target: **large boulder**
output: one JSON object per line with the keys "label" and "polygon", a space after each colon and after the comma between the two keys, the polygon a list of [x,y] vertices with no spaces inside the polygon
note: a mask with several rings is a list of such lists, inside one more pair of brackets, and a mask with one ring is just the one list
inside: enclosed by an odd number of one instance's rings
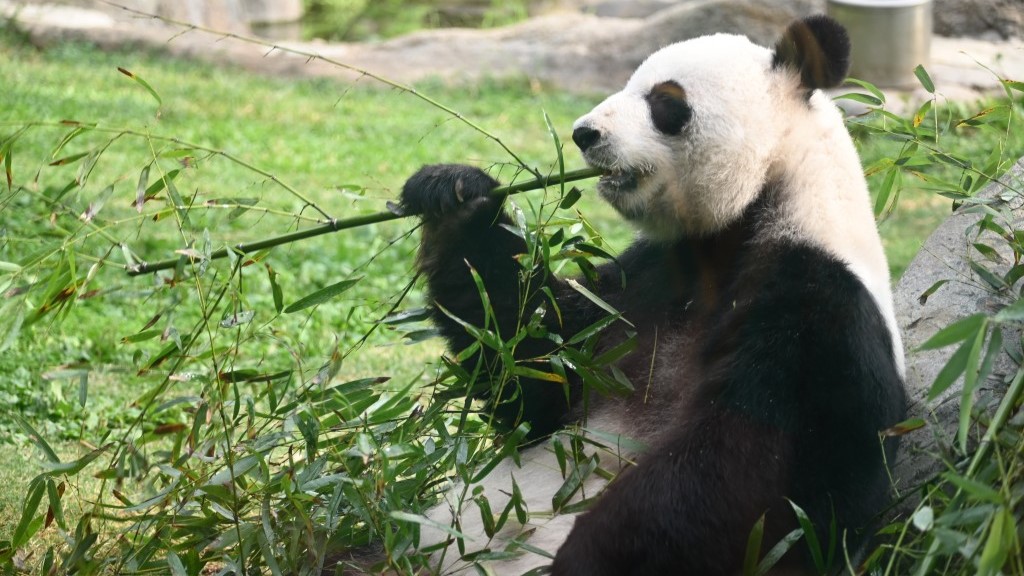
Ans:
{"label": "large boulder", "polygon": [[[935,230],[910,264],[895,288],[895,305],[907,355],[907,373],[906,384],[911,403],[911,416],[925,419],[927,426],[905,436],[894,472],[898,488],[905,493],[941,471],[941,456],[950,456],[959,420],[962,379],[931,403],[925,400],[936,377],[957,347],[953,346],[936,350],[918,351],[919,347],[935,333],[956,321],[979,312],[994,312],[1012,301],[1012,296],[995,293],[971,268],[968,258],[983,259],[971,244],[981,241],[997,249],[1006,242],[990,232],[979,233],[977,224],[982,215],[962,207]],[[1024,188],[1024,157],[1000,181],[991,183],[979,193],[978,197],[993,200],[992,206],[999,210],[1009,208],[1017,230],[1024,224],[1024,207],[1017,194],[1009,191]],[[1016,373],[1018,364],[1003,352],[996,360],[990,377],[980,384],[978,406],[993,406],[1005,391],[1007,379]],[[1003,249],[1003,263],[996,264],[986,261],[986,266],[999,273],[1005,273],[1013,263],[1012,253]],[[944,280],[948,281],[928,297],[922,297],[934,284]],[[1004,342],[1017,342],[1020,334],[1004,334]]]}

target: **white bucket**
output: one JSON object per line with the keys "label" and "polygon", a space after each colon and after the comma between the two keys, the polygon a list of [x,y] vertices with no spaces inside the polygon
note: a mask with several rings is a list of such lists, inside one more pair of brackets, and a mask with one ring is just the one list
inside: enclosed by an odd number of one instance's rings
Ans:
{"label": "white bucket", "polygon": [[933,0],[827,0],[827,13],[846,27],[850,35],[852,46],[850,76],[870,82],[881,87],[902,88],[912,88],[918,85],[913,69],[919,65],[928,66],[932,31]]}

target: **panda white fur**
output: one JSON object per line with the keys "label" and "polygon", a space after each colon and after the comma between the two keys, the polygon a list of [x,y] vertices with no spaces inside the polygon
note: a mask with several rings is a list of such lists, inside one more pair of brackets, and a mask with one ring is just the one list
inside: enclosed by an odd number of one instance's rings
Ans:
{"label": "panda white fur", "polygon": [[[597,191],[643,234],[616,262],[602,266],[590,289],[625,315],[635,329],[638,347],[616,364],[637,388],[629,397],[589,396],[584,413],[582,384],[559,385],[522,378],[500,398],[488,398],[498,423],[507,427],[529,421],[536,444],[490,473],[480,484],[494,511],[503,510],[514,478],[532,514],[525,530],[513,520],[494,538],[486,538],[476,507],[463,506],[456,527],[469,537],[466,550],[504,550],[514,537],[555,556],[554,561],[532,552],[490,564],[495,574],[510,575],[550,563],[553,575],[738,575],[748,537],[757,519],[765,514],[765,550],[798,525],[787,498],[806,510],[824,543],[833,521],[849,548],[863,544],[875,515],[888,502],[889,486],[885,465],[897,446],[879,433],[905,417],[902,352],[894,318],[887,267],[858,158],[838,110],[818,89],[837,85],[845,76],[850,47],[845,31],[831,19],[819,16],[794,22],[771,50],[734,35],[705,36],[666,47],[645,60],[625,87],[575,122],[573,136],[587,163],[604,171]],[[531,292],[520,294],[522,269],[513,256],[525,252],[524,242],[502,225],[511,223],[500,200],[488,194],[498,183],[476,168],[450,164],[424,167],[404,185],[403,208],[423,216],[423,239],[418,263],[437,308],[433,317],[454,352],[468,348],[474,338],[440,309],[479,326],[485,319],[469,265],[483,278],[501,335],[515,334],[522,309],[528,314],[544,303],[543,285],[556,296],[561,314],[546,313],[547,329],[569,337],[607,314],[546,270],[533,270]],[[552,495],[564,480],[546,437],[579,421],[589,430],[636,440],[647,448],[600,455],[601,468],[620,473],[611,484],[592,474],[577,498],[596,498],[585,513],[551,516]],[[542,369],[554,342],[537,337],[518,344],[517,359]],[[809,557],[800,544],[777,567],[777,573],[804,574]],[[460,488],[430,516],[453,526],[454,500]],[[624,339],[625,323],[617,323],[604,332],[602,342],[609,347]],[[434,560],[447,570],[457,566],[455,546]],[[424,530],[422,547],[448,538],[445,532]],[[467,360],[492,368],[501,360],[484,354]]]}

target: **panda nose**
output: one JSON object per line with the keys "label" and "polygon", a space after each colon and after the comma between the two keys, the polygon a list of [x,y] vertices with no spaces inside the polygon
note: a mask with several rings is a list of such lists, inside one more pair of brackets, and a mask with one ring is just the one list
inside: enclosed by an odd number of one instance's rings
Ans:
{"label": "panda nose", "polygon": [[585,126],[581,126],[573,130],[572,139],[583,153],[584,152],[600,140],[601,134],[599,131]]}

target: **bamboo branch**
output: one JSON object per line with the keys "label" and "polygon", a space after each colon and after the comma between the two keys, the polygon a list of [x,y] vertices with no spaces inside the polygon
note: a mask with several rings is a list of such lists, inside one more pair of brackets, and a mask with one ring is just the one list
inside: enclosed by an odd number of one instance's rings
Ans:
{"label": "bamboo branch", "polygon": [[[208,258],[212,260],[224,258],[230,253],[245,254],[317,236],[366,225],[398,219],[412,214],[404,214],[397,211],[386,211],[345,219],[333,219],[322,225],[254,242],[236,244],[230,247],[217,250],[211,253]],[[601,174],[597,169],[585,168],[496,188],[491,192],[498,196],[507,196],[521,192],[545,188],[551,185],[567,183],[592,178]],[[183,259],[189,262],[194,262],[202,259],[186,255],[151,263],[145,262],[123,266],[130,277],[173,268]]]}

